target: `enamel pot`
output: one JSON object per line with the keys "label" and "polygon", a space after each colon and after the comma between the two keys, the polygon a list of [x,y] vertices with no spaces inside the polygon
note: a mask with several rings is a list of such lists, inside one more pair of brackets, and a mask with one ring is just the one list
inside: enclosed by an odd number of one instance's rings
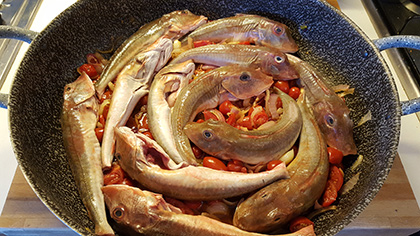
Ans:
{"label": "enamel pot", "polygon": [[[155,0],[152,5],[148,0],[80,0],[52,21],[47,28],[34,37],[14,79],[8,101],[11,135],[13,146],[19,165],[31,186],[46,206],[62,221],[81,235],[90,235],[93,229],[93,224],[89,218],[78,193],[67,161],[62,139],[60,116],[63,100],[63,87],[78,77],[76,68],[84,63],[86,54],[107,49],[116,42],[121,42],[132,34],[142,25],[175,10],[188,9],[196,14],[201,14],[213,19],[231,16],[237,13],[249,13],[261,15],[287,24],[291,29],[294,37],[300,48],[297,55],[310,63],[320,70],[331,84],[347,84],[356,90],[345,99],[351,111],[350,115],[355,124],[370,111],[372,115],[372,119],[354,129],[355,140],[360,154],[364,157],[362,162],[356,169],[347,168],[345,174],[347,182],[354,174],[359,174],[359,181],[349,192],[339,197],[337,203],[337,210],[325,212],[314,219],[317,235],[334,235],[361,213],[380,189],[386,178],[396,155],[399,139],[401,115],[414,112],[411,106],[418,104],[419,100],[400,103],[393,78],[377,46],[353,23],[342,13],[323,1],[317,0],[208,0],[204,1],[192,0]],[[414,47],[420,48],[413,38],[403,38],[375,42],[382,48],[395,42],[404,44],[412,39]],[[7,33],[8,37],[14,37],[16,33],[12,30]]]}

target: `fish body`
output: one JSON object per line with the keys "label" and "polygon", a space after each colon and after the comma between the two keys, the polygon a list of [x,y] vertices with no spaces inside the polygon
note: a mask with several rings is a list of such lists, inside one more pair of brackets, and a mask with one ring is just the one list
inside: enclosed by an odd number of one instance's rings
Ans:
{"label": "fish body", "polygon": [[299,78],[299,74],[291,67],[286,54],[283,52],[274,48],[270,48],[262,46],[230,44],[212,44],[191,49],[184,52],[177,56],[171,63],[175,64],[189,60],[192,60],[197,63],[207,64],[215,66],[224,66],[234,64],[244,65],[254,64],[261,68],[262,72],[273,76],[274,79],[281,80],[287,80]]}
{"label": "fish body", "polygon": [[345,103],[326,83],[323,75],[308,63],[292,55],[288,55],[292,64],[299,73],[305,89],[307,92],[307,97],[313,111],[314,115],[328,145],[342,151],[344,155],[357,154],[357,149],[353,137],[353,123],[349,115],[350,111]]}
{"label": "fish body", "polygon": [[[124,185],[109,185],[102,188],[105,196],[106,203],[110,212],[110,216],[117,222],[123,233],[130,235],[158,235],[175,236],[184,235],[207,236],[260,236],[261,234],[243,231],[231,225],[200,215],[192,215],[182,214],[180,209],[166,202],[161,195],[137,188]],[[288,234],[284,234],[284,236],[316,236],[312,226],[308,226],[294,233]]]}
{"label": "fish body", "polygon": [[150,84],[154,74],[164,66],[170,58],[172,50],[172,40],[165,38],[161,38],[152,45],[147,50],[139,54],[134,58],[130,62],[121,72],[116,79],[114,92],[113,92],[103,136],[101,156],[103,168],[107,168],[111,167],[113,157],[113,153],[115,141],[114,136],[114,128],[125,124],[135,107],[138,101],[149,92]]}
{"label": "fish body", "polygon": [[[239,14],[234,16],[211,21],[199,27],[187,36],[193,40],[193,41],[206,40],[217,43],[233,41],[236,42],[250,42],[259,45],[276,48],[284,52],[288,52],[293,53],[297,51],[298,47],[291,36],[289,28],[283,24],[258,15]],[[188,39],[183,39],[184,44]]]}
{"label": "fish body", "polygon": [[173,134],[178,151],[187,163],[192,164],[196,163],[195,157],[191,149],[190,142],[184,132],[183,129],[188,122],[193,120],[198,113],[206,109],[214,108],[219,104],[222,93],[226,90],[235,97],[239,99],[244,99],[259,95],[270,87],[273,82],[272,77],[266,75],[252,66],[244,67],[236,65],[231,65],[218,68],[204,74],[198,77],[181,91],[176,101],[172,111],[171,120],[171,125]]}
{"label": "fish body", "polygon": [[208,120],[202,123],[190,122],[185,126],[184,131],[190,140],[202,150],[207,153],[225,160],[239,160],[243,162],[251,164],[266,163],[272,160],[277,159],[289,150],[295,143],[300,133],[302,125],[302,120],[301,113],[296,103],[293,98],[277,89],[275,89],[276,93],[280,95],[284,109],[283,115],[280,120],[276,121],[276,124],[266,129],[246,131],[235,128],[225,122],[212,120]]}
{"label": "fish body", "polygon": [[174,140],[171,127],[171,111],[177,96],[181,89],[184,88],[192,77],[195,69],[195,64],[190,60],[187,61],[169,65],[160,70],[153,80],[149,93],[147,110],[149,129],[155,139],[164,149],[167,154],[178,164],[184,161],[178,152]]}
{"label": "fish body", "polygon": [[187,33],[208,21],[207,18],[203,16],[198,16],[187,10],[179,10],[164,15],[160,18],[146,24],[139,28],[139,30],[127,39],[117,50],[110,59],[109,64],[105,67],[100,79],[95,85],[98,96],[102,95],[109,82],[111,82],[120,72],[127,63],[137,54],[152,44],[157,40],[162,37],[168,38],[173,40],[178,39]]}
{"label": "fish body", "polygon": [[116,146],[116,155],[122,169],[132,178],[151,191],[160,193],[173,198],[185,200],[214,200],[238,196],[253,191],[282,178],[287,178],[288,174],[284,163],[276,167],[272,170],[258,173],[250,173],[230,172],[203,167],[179,165],[175,165],[166,153],[162,152],[153,140],[142,134],[136,134],[127,127],[120,127],[115,130],[117,139]]}
{"label": "fish body", "polygon": [[290,173],[290,178],[278,181],[263,188],[238,205],[234,215],[233,224],[238,227],[247,231],[262,232],[268,232],[276,228],[286,225],[295,217],[300,215],[313,206],[316,200],[319,199],[323,192],[327,181],[329,166],[327,149],[322,134],[303,99],[299,99],[298,103],[303,119],[303,125],[299,143],[299,150],[297,155],[287,168]]}
{"label": "fish body", "polygon": [[104,199],[101,189],[103,182],[103,178],[100,155],[100,145],[95,133],[95,129],[98,117],[98,112],[99,106],[95,94],[94,86],[87,74],[83,73],[76,81],[65,86],[64,93],[64,101],[61,119],[61,123],[63,132],[63,139],[69,163],[82,200],[88,211],[91,218],[95,225],[95,235],[114,235],[114,232],[107,222]]}

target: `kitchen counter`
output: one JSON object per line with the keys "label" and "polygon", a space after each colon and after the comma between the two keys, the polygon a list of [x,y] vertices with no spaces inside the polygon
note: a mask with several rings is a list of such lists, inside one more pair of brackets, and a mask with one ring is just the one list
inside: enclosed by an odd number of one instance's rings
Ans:
{"label": "kitchen counter", "polygon": [[[360,215],[338,235],[342,236],[353,235],[397,235],[406,236],[420,230],[420,180],[420,173],[417,169],[420,165],[420,147],[418,143],[420,139],[420,122],[414,114],[402,117],[400,145],[398,151],[399,155],[396,159],[388,178],[377,195],[364,212]],[[0,177],[3,181],[0,187],[0,235],[77,235],[50,212],[35,195],[23,176],[17,164],[12,151],[8,135],[9,131],[7,125],[2,125],[0,129],[0,147],[2,164],[0,168]],[[360,1],[338,0],[338,4],[341,10],[359,26],[370,38],[375,39],[377,35]],[[44,0],[42,5],[31,29],[39,32],[59,13],[76,0]],[[392,67],[389,67],[394,76],[401,100],[407,100],[405,93]],[[18,55],[17,61],[12,68],[12,72],[18,68],[19,58],[22,58],[28,46],[24,44]],[[5,84],[1,89],[1,93],[8,93],[13,76],[11,72]],[[7,111],[0,109],[0,120],[6,124],[8,119]],[[391,65],[385,52],[384,54],[385,60]]]}

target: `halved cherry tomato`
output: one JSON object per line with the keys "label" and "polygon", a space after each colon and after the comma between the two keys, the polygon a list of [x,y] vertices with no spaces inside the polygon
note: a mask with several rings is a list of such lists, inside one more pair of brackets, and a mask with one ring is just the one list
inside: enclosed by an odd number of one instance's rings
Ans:
{"label": "halved cherry tomato", "polygon": [[205,203],[202,201],[191,201],[185,200],[184,202],[185,206],[186,206],[191,209],[195,210],[199,210],[203,205]]}
{"label": "halved cherry tomato", "polygon": [[100,143],[101,143],[103,138],[104,128],[95,128],[95,133],[97,138],[99,142]]}
{"label": "halved cherry tomato", "polygon": [[228,114],[231,110],[231,109],[234,105],[228,100],[224,101],[221,105],[220,103],[219,110],[220,112],[225,115],[229,115]]}
{"label": "halved cherry tomato", "polygon": [[343,153],[339,150],[335,148],[331,147],[328,147],[327,149],[329,156],[329,162],[332,164],[340,164],[342,161],[343,157]]}
{"label": "halved cherry tomato", "polygon": [[109,111],[110,105],[108,104],[104,106],[102,114],[105,120],[107,119],[107,116]]}
{"label": "halved cherry tomato", "polygon": [[94,78],[99,75],[98,74],[94,66],[90,64],[84,64],[78,68],[78,72],[81,74],[83,72],[85,72],[90,78]]}
{"label": "halved cherry tomato", "polygon": [[251,117],[252,124],[254,128],[257,128],[268,121],[268,116],[264,109],[260,106],[256,106],[252,112]]}
{"label": "halved cherry tomato", "polygon": [[282,101],[280,97],[278,97],[276,101],[276,107],[277,109],[282,107],[283,103],[282,105]]}
{"label": "halved cherry tomato", "polygon": [[246,167],[244,166],[243,162],[242,162],[238,160],[233,160],[228,162],[227,167],[229,171],[240,172],[246,173],[248,172]]}
{"label": "halved cherry tomato", "polygon": [[205,156],[203,160],[203,166],[206,167],[218,170],[223,170],[227,171],[228,170],[226,166],[222,161],[217,158],[209,156]]}
{"label": "halved cherry tomato", "polygon": [[236,124],[236,119],[235,115],[230,115],[226,121],[226,123],[232,126],[235,126]]}
{"label": "halved cherry tomato", "polygon": [[300,88],[296,87],[291,87],[288,93],[290,97],[291,97],[296,100],[299,97],[300,93]]}
{"label": "halved cherry tomato", "polygon": [[102,95],[100,99],[100,103],[101,103],[105,100],[111,98],[112,92],[111,90],[106,90],[108,91],[105,91]]}
{"label": "halved cherry tomato", "polygon": [[243,117],[244,118],[238,120],[237,123],[237,125],[247,128],[249,130],[251,130],[253,127],[252,122],[249,116],[247,116]]}
{"label": "halved cherry tomato", "polygon": [[275,81],[277,82],[273,85],[285,93],[287,93],[288,95],[289,91],[290,87],[289,88],[289,83],[287,81],[283,81],[279,80],[280,81]]}
{"label": "halved cherry tomato", "polygon": [[201,40],[193,42],[194,48],[204,46],[211,44],[215,44],[214,43],[208,40]]}
{"label": "halved cherry tomato", "polygon": [[116,164],[113,164],[111,168],[111,170],[104,174],[104,185],[118,184],[122,184],[124,180],[124,173],[120,166]]}
{"label": "halved cherry tomato", "polygon": [[238,42],[238,44],[243,45],[249,45],[252,43],[248,41],[244,41],[242,42]]}
{"label": "halved cherry tomato", "polygon": [[105,117],[102,115],[99,116],[99,121],[98,119],[99,123],[101,123],[104,128],[105,124]]}
{"label": "halved cherry tomato", "polygon": [[295,232],[310,225],[314,225],[314,223],[306,217],[302,216],[299,216],[295,218],[290,222],[290,226],[289,229],[291,232]]}
{"label": "halved cherry tomato", "polygon": [[203,119],[199,119],[195,122],[199,123],[203,123],[205,121]]}
{"label": "halved cherry tomato", "polygon": [[344,174],[341,169],[334,165],[333,164],[330,168],[329,176],[329,180],[327,181],[330,181],[334,183],[337,190],[338,191],[340,190],[343,184],[344,178]]}
{"label": "halved cherry tomato", "polygon": [[273,160],[267,163],[267,170],[271,170],[273,169],[278,165],[282,163],[282,161],[280,160]]}
{"label": "halved cherry tomato", "polygon": [[202,112],[204,116],[204,120],[207,120],[212,119],[217,121],[218,120],[217,116],[213,113],[207,110],[205,110]]}
{"label": "halved cherry tomato", "polygon": [[200,158],[203,153],[203,151],[201,149],[194,145],[191,146],[194,156],[197,158]]}
{"label": "halved cherry tomato", "polygon": [[336,188],[336,187],[335,183],[329,180],[327,182],[325,191],[322,198],[322,207],[326,207],[331,205],[334,201],[335,202],[338,195],[338,191]]}

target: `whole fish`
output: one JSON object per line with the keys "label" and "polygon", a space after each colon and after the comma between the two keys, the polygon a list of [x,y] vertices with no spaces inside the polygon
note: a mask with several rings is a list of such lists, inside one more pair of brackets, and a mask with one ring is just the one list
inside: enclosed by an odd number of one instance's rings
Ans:
{"label": "whole fish", "polygon": [[[260,236],[261,234],[243,231],[233,226],[205,216],[182,214],[180,209],[166,202],[161,195],[137,188],[124,185],[109,185],[102,188],[105,197],[105,201],[111,216],[116,222],[123,233],[131,235],[169,235],[177,236],[184,235],[207,236]],[[284,236],[315,236],[312,225],[290,234],[284,234]]]}
{"label": "whole fish", "polygon": [[240,130],[222,121],[217,121],[210,119],[202,123],[190,122],[185,126],[184,131],[190,140],[202,150],[206,153],[220,158],[224,160],[239,160],[243,162],[251,164],[266,163],[272,160],[278,159],[292,147],[296,141],[300,133],[302,125],[302,119],[299,108],[293,98],[279,90],[275,89],[274,91],[279,94],[282,101],[284,110],[283,115],[273,126],[265,129],[259,129],[248,131]]}
{"label": "whole fish", "polygon": [[188,35],[188,38],[184,38],[182,41],[183,45],[190,37],[193,41],[208,40],[215,43],[235,41],[233,42],[249,42],[258,45],[276,48],[284,52],[288,52],[293,53],[297,51],[298,47],[292,37],[289,28],[283,24],[258,15],[238,14],[237,15],[208,22],[199,27]]}
{"label": "whole fish", "polygon": [[204,110],[216,107],[220,102],[222,94],[225,90],[230,94],[239,99],[244,99],[259,95],[270,87],[273,82],[272,78],[252,66],[243,67],[236,65],[231,65],[218,68],[203,74],[198,77],[181,91],[176,101],[172,111],[171,120],[171,126],[177,149],[184,161],[190,164],[196,164],[196,159],[191,149],[190,142],[184,132],[183,129],[188,122],[193,120],[198,113]]}
{"label": "whole fish", "polygon": [[113,153],[115,141],[114,136],[114,127],[121,126],[125,124],[139,100],[148,93],[151,81],[155,73],[161,69],[167,62],[171,56],[172,48],[172,40],[165,38],[161,38],[152,45],[146,50],[135,57],[130,62],[121,72],[116,79],[115,86],[112,96],[108,114],[104,130],[101,150],[102,164],[103,169],[111,167],[113,157]]}
{"label": "whole fish", "polygon": [[83,203],[86,207],[90,217],[95,224],[95,235],[114,235],[114,232],[107,221],[104,199],[101,189],[103,185],[103,175],[101,166],[100,151],[100,145],[95,133],[95,129],[98,118],[98,112],[99,106],[95,94],[94,86],[91,80],[87,74],[83,73],[77,80],[65,86],[64,91],[64,100],[61,118],[61,124],[63,132],[63,140],[70,166]]}
{"label": "whole fish", "polygon": [[357,154],[357,149],[353,137],[353,123],[349,115],[350,111],[345,103],[325,82],[323,75],[308,63],[292,55],[288,55],[291,63],[300,75],[301,80],[307,93],[307,97],[313,111],[314,115],[328,145],[342,151],[344,155]]}
{"label": "whole fish", "polygon": [[139,28],[139,30],[127,39],[117,50],[110,59],[109,64],[104,69],[99,80],[95,85],[98,96],[102,95],[109,82],[115,79],[116,77],[127,63],[137,54],[152,44],[157,40],[162,37],[168,38],[173,40],[178,39],[199,26],[207,22],[207,17],[196,15],[187,10],[178,10],[164,15],[160,18],[146,24]]}
{"label": "whole fish", "polygon": [[247,65],[254,64],[261,68],[262,72],[273,76],[274,79],[279,80],[287,80],[299,78],[299,75],[291,65],[288,60],[287,55],[283,52],[274,48],[270,48],[261,46],[247,45],[221,44],[212,44],[187,50],[179,55],[170,62],[172,64],[183,62],[188,60],[192,60],[196,63],[208,64],[215,66],[224,66],[232,64]]}
{"label": "whole fish", "polygon": [[289,221],[307,211],[323,193],[327,180],[329,169],[328,155],[325,142],[315,120],[311,114],[302,96],[298,102],[303,120],[303,125],[299,143],[299,150],[297,155],[287,168],[290,173],[290,179],[280,180],[263,188],[238,205],[234,215],[233,224],[238,227],[245,230],[257,232],[268,232],[279,227],[284,226],[289,223]]}
{"label": "whole fish", "polygon": [[202,167],[193,166],[177,165],[172,161],[166,153],[161,150],[155,141],[140,133],[136,134],[127,127],[120,127],[115,130],[117,139],[116,146],[116,155],[121,168],[132,178],[151,191],[160,193],[173,198],[185,200],[215,200],[237,196],[253,191],[277,180],[289,177],[284,163],[277,166],[272,170],[258,173],[252,173],[231,172]]}
{"label": "whole fish", "polygon": [[172,132],[171,125],[171,111],[177,96],[181,89],[187,85],[192,77],[195,69],[195,64],[190,60],[187,61],[175,64],[168,65],[158,72],[153,81],[149,92],[147,109],[148,123],[149,129],[155,139],[164,149],[169,156],[177,163],[183,162],[182,156],[178,153]]}

